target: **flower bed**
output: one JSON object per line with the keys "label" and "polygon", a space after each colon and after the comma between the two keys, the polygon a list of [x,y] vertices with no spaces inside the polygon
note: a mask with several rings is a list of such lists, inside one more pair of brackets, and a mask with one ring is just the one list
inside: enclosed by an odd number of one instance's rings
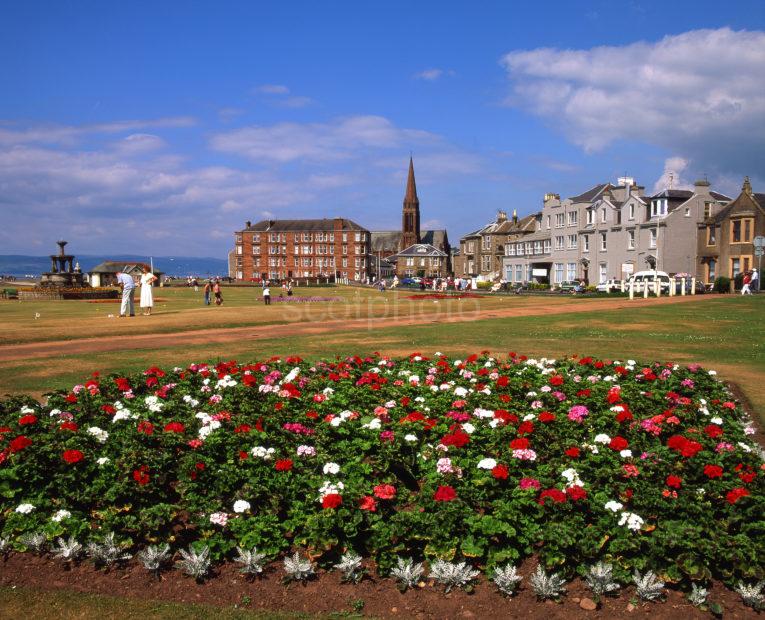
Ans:
{"label": "flower bed", "polygon": [[460,293],[456,292],[454,293],[424,293],[407,296],[406,299],[417,300],[421,300],[434,299],[438,300],[443,299],[460,299],[464,298],[469,299],[478,298],[482,298],[485,296],[472,293]]}
{"label": "flower bed", "polygon": [[472,356],[463,361],[414,355],[407,359],[356,358],[312,365],[293,357],[243,365],[233,362],[164,371],[156,367],[132,376],[94,377],[70,391],[52,394],[44,407],[21,397],[0,402],[0,513],[2,536],[20,550],[32,534],[100,541],[113,532],[120,546],[135,549],[165,541],[175,550],[194,545],[208,548],[213,561],[233,557],[237,546],[274,557],[299,547],[324,566],[331,566],[349,549],[373,559],[385,574],[402,558],[461,560],[490,572],[536,553],[546,567],[570,576],[602,560],[612,563],[616,580],[627,581],[634,570],[654,570],[668,582],[706,581],[714,577],[730,585],[765,577],[765,485],[761,450],[752,440],[752,424],[711,371],[668,364],[643,365],[578,358],[556,361]]}
{"label": "flower bed", "polygon": [[272,302],[287,303],[298,303],[321,302],[330,302],[339,301],[342,299],[338,297],[305,296],[286,296],[286,297],[279,295],[271,298]]}

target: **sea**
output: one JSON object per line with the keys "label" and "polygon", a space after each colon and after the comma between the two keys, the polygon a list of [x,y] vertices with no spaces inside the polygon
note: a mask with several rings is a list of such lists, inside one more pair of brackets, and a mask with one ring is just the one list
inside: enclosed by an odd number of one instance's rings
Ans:
{"label": "sea", "polygon": [[[74,258],[79,264],[82,272],[86,273],[101,262],[108,261],[123,262],[127,264],[138,262],[153,263],[155,270],[162,272],[166,275],[179,277],[194,276],[203,278],[219,276],[223,277],[228,275],[228,264],[226,258],[170,256],[162,256],[154,257],[131,255],[78,255]],[[0,276],[13,276],[17,278],[36,278],[51,269],[51,260],[48,256],[6,255],[0,255]]]}

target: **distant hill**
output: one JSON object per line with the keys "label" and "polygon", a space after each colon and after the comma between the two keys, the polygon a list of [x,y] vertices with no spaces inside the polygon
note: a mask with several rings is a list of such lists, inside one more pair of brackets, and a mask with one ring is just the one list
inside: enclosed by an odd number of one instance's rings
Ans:
{"label": "distant hill", "polygon": [[[197,275],[202,277],[215,275],[224,276],[228,275],[228,264],[226,259],[203,257],[161,256],[163,257],[153,257],[153,263],[156,269],[168,275],[177,276]],[[0,255],[0,274],[21,277],[29,275],[38,276],[42,273],[50,270],[51,262],[49,256],[4,255]],[[103,261],[110,260],[127,263],[136,262],[149,262],[149,258],[145,256],[125,255],[77,255],[76,259],[79,263],[82,271],[86,272]]]}

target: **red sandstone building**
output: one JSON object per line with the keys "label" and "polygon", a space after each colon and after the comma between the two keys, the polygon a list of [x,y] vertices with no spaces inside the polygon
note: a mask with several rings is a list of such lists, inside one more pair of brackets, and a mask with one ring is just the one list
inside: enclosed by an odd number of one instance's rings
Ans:
{"label": "red sandstone building", "polygon": [[341,218],[328,219],[282,220],[264,220],[253,224],[247,221],[245,229],[235,232],[235,247],[232,258],[234,275],[238,280],[279,280],[303,278],[315,278],[346,279],[362,281],[367,278],[369,266],[370,233],[355,222]]}

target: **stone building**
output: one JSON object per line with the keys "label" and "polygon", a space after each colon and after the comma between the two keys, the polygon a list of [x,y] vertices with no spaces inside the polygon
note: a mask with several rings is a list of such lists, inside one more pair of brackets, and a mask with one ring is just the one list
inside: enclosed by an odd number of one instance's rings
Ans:
{"label": "stone building", "polygon": [[[372,231],[370,250],[377,260],[387,259],[392,263],[397,263],[396,256],[418,244],[430,245],[437,251],[446,255],[445,262],[445,273],[451,273],[451,251],[447,231],[443,229],[421,230],[420,223],[420,203],[417,193],[413,161],[410,156],[409,167],[402,212],[402,225],[401,230],[389,231]],[[406,266],[396,264],[396,273],[401,277],[408,270]]]}
{"label": "stone building", "polygon": [[296,278],[339,278],[361,281],[366,280],[369,274],[370,232],[348,218],[328,219],[276,220],[263,220],[254,224],[247,222],[245,228],[235,233],[234,258],[236,262],[235,277],[240,280],[280,280]]}
{"label": "stone building", "polygon": [[734,200],[724,207],[710,213],[697,225],[697,246],[698,250],[697,269],[698,277],[707,282],[713,282],[718,275],[733,278],[759,265],[755,256],[753,241],[756,236],[765,236],[765,194],[753,192],[749,178],[745,177],[741,193]]}

